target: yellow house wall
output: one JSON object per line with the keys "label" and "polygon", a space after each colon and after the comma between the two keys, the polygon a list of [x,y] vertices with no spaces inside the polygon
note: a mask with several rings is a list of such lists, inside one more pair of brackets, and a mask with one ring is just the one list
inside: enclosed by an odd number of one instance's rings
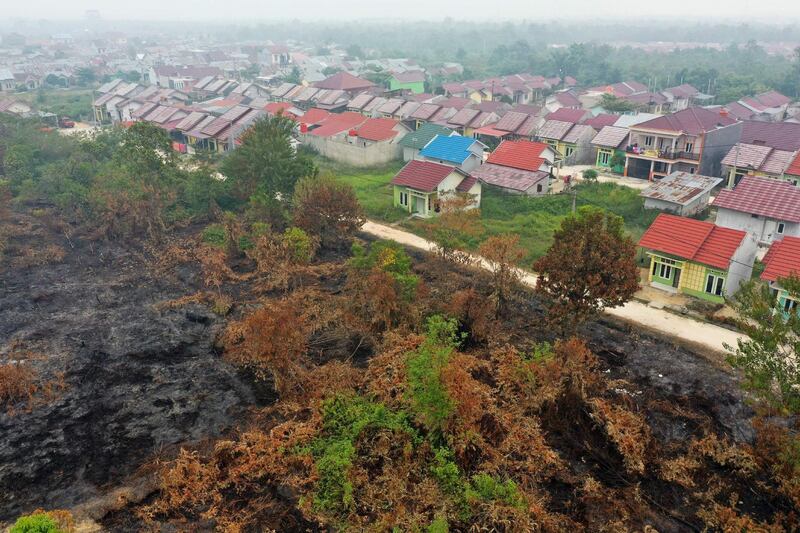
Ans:
{"label": "yellow house wall", "polygon": [[679,290],[686,288],[697,291],[703,291],[705,282],[706,267],[698,264],[685,262],[679,285]]}

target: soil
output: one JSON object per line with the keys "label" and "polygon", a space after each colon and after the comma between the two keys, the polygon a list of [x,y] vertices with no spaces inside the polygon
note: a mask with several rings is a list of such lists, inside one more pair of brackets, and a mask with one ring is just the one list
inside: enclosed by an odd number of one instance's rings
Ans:
{"label": "soil", "polygon": [[[194,292],[199,287],[197,272],[187,268],[175,279],[154,275],[146,265],[147,257],[140,246],[124,242],[104,243],[73,236],[68,240],[36,219],[21,216],[15,222],[22,231],[8,243],[5,260],[0,265],[0,355],[15,344],[44,355],[44,359],[31,362],[43,379],[64,371],[66,387],[54,400],[29,412],[22,408],[15,413],[0,412],[0,522],[37,507],[68,508],[103,493],[106,486],[116,485],[148,458],[169,446],[213,437],[233,426],[253,400],[253,394],[233,369],[223,361],[212,344],[223,321],[204,306],[192,305],[178,309],[157,311],[154,304]],[[48,242],[62,247],[66,252],[63,262],[22,268],[13,266],[14,253],[33,241],[35,246]]]}

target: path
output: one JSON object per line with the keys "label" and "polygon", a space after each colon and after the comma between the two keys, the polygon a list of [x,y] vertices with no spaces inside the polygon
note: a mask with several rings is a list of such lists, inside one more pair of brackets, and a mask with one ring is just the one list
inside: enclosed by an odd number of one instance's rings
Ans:
{"label": "path", "polygon": [[[631,301],[621,307],[606,310],[607,314],[619,319],[636,324],[656,333],[693,346],[710,350],[718,354],[725,353],[723,342],[735,347],[737,339],[744,337],[740,334],[718,326],[651,307],[641,302]],[[400,229],[371,221],[367,221],[361,229],[378,238],[392,240],[404,245],[427,251],[434,250],[435,244],[425,239]],[[524,271],[522,282],[532,287],[536,281],[536,274]],[[488,268],[489,264],[486,260],[476,257],[480,262],[482,268]]]}

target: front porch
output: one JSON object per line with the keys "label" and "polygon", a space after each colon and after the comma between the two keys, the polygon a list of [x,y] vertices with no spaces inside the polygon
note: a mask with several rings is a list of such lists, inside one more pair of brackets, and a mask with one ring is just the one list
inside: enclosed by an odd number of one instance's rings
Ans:
{"label": "front porch", "polygon": [[413,216],[424,218],[428,218],[435,215],[439,212],[439,202],[438,191],[429,192],[419,191],[411,188],[405,187],[394,186],[394,205],[405,210]]}

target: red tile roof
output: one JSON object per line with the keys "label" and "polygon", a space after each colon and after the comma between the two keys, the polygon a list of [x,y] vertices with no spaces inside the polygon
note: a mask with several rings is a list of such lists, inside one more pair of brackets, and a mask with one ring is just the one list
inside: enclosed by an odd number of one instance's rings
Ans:
{"label": "red tile roof", "polygon": [[800,176],[800,152],[798,152],[796,156],[785,172],[787,174],[795,176]]}
{"label": "red tile roof", "polygon": [[787,122],[779,123],[760,121],[744,121],[742,127],[742,134],[739,142],[754,145],[767,146],[778,150],[795,151],[800,149],[800,124]]}
{"label": "red tile roof", "polygon": [[347,112],[339,114],[333,114],[323,121],[319,127],[308,132],[312,135],[320,137],[329,137],[352,129],[366,121],[367,117],[355,112]]}
{"label": "red tile roof", "polygon": [[781,278],[786,278],[793,274],[800,275],[800,238],[787,236],[781,240],[773,243],[763,260],[766,266],[760,277],[764,280],[771,281],[776,281]]}
{"label": "red tile roof", "polygon": [[587,116],[591,116],[591,112],[589,110],[581,109],[575,109],[563,107],[546,115],[546,120],[559,120],[565,122],[569,122],[573,124],[578,124],[583,123]]}
{"label": "red tile roof", "polygon": [[720,227],[711,223],[662,213],[654,221],[639,241],[639,246],[717,268],[727,270],[734,254],[747,234],[743,231]]}
{"label": "red tile roof", "polygon": [[281,113],[285,114],[287,110],[291,108],[292,104],[289,102],[271,102],[264,106],[264,110],[268,112],[269,114],[274,115]]}
{"label": "red tile roof", "polygon": [[437,186],[448,176],[456,170],[454,167],[426,161],[412,160],[401,169],[398,173],[391,181],[392,185],[397,185],[409,187],[420,191],[429,192],[436,190]]}
{"label": "red tile roof", "polygon": [[754,176],[745,176],[733,190],[724,189],[719,192],[712,205],[718,208],[726,208],[746,213],[759,215],[777,220],[791,222],[800,222],[800,189],[787,181],[773,178],[766,178]]}
{"label": "red tile roof", "polygon": [[598,132],[607,126],[613,126],[621,115],[613,114],[602,113],[595,116],[588,118],[583,123],[590,126]]}
{"label": "red tile roof", "polygon": [[382,141],[394,138],[398,133],[394,128],[398,125],[399,121],[387,118],[371,118],[366,120],[357,130],[358,137],[373,141]]}
{"label": "red tile roof", "polygon": [[524,170],[533,171],[539,171],[545,160],[542,155],[545,149],[549,148],[548,144],[523,140],[513,141],[505,140],[491,153],[487,161],[489,163]]}
{"label": "red tile roof", "polygon": [[325,79],[314,84],[314,87],[325,89],[344,90],[349,91],[361,89],[366,89],[374,86],[374,83],[369,81],[352,75],[344,71],[340,71]]}
{"label": "red tile roof", "polygon": [[330,112],[317,108],[309,108],[299,119],[300,122],[309,125],[315,125],[320,123],[326,120],[331,114]]}
{"label": "red tile roof", "polygon": [[631,127],[631,129],[658,130],[674,132],[681,132],[694,135],[713,130],[720,126],[727,126],[738,122],[734,119],[721,113],[698,107],[690,107],[690,108],[643,122]]}

